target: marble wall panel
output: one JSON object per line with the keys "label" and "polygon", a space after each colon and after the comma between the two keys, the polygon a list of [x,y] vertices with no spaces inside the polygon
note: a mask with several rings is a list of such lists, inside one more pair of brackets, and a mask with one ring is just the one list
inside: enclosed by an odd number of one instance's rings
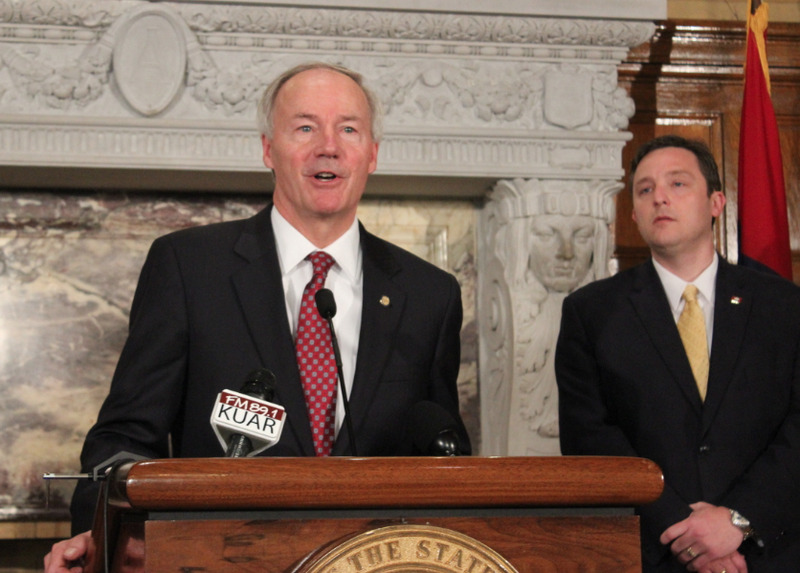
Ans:
{"label": "marble wall panel", "polygon": [[[0,191],[0,397],[0,517],[10,518],[44,508],[42,473],[78,471],[78,458],[84,436],[95,420],[127,334],[128,312],[138,276],[150,243],[158,236],[180,228],[251,216],[266,203],[264,196],[132,194],[77,194]],[[367,229],[455,273],[462,287],[465,311],[459,392],[464,416],[476,448],[479,444],[477,357],[477,330],[475,320],[475,207],[470,201],[392,201],[364,200],[358,214]],[[50,511],[62,511],[68,504],[74,483],[60,481],[54,485]]]}

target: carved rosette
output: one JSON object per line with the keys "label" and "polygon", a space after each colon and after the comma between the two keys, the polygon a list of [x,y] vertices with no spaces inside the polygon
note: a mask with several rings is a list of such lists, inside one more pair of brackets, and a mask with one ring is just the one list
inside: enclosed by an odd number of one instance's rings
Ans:
{"label": "carved rosette", "polygon": [[482,403],[482,455],[556,455],[560,452],[558,441],[558,400],[553,361],[561,314],[561,303],[566,295],[588,282],[606,277],[613,244],[609,231],[615,212],[613,198],[623,185],[615,180],[571,180],[517,179],[498,182],[480,216],[479,328],[481,397]]}

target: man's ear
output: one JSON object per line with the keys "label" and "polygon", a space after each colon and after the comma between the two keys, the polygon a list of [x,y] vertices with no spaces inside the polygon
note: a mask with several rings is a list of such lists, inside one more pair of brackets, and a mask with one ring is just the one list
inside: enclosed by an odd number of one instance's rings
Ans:
{"label": "man's ear", "polygon": [[724,194],[720,191],[716,191],[711,194],[710,198],[711,204],[711,211],[712,215],[715,219],[719,217],[722,213],[724,209],[726,202],[726,198]]}
{"label": "man's ear", "polygon": [[266,135],[261,135],[262,147],[262,159],[265,166],[271,169],[273,169],[274,164],[272,160],[271,153],[271,140],[268,139]]}
{"label": "man's ear", "polygon": [[372,154],[368,168],[368,173],[371,174],[375,171],[377,167],[377,163],[379,144],[377,141],[372,144]]}

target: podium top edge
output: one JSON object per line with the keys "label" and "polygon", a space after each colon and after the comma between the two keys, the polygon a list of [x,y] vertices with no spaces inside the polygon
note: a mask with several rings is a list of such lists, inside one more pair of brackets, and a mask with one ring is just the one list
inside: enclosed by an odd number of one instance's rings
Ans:
{"label": "podium top edge", "polygon": [[650,460],[628,457],[481,457],[283,458],[267,457],[236,459],[219,458],[150,460],[134,463],[120,478],[116,488],[127,503],[139,510],[198,510],[282,509],[513,507],[573,507],[586,506],[629,507],[651,503],[660,497],[663,487],[663,476],[660,468]]}

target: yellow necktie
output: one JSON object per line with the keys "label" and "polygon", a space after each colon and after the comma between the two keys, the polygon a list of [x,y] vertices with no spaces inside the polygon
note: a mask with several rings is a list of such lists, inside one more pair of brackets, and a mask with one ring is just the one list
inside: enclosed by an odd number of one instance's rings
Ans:
{"label": "yellow necktie", "polygon": [[677,325],[698,389],[701,399],[705,400],[707,390],[709,367],[709,356],[704,316],[697,299],[698,289],[692,284],[686,286],[682,297],[686,303],[679,319]]}

